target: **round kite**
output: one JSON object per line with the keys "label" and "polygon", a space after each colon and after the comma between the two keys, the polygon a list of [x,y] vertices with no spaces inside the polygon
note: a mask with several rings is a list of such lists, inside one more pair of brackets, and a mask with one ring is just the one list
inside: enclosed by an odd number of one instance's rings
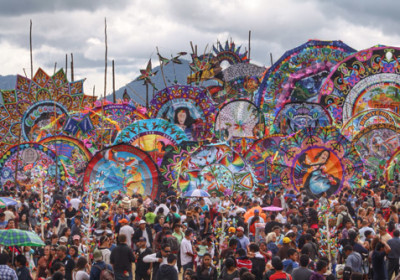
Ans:
{"label": "round kite", "polygon": [[66,180],[70,185],[81,186],[83,185],[83,177],[87,164],[91,158],[91,154],[84,144],[78,140],[71,137],[65,136],[59,136],[54,136],[46,138],[40,141],[40,145],[41,144],[47,147],[56,153],[58,161],[61,161],[65,168],[66,174]]}
{"label": "round kite", "polygon": [[183,142],[176,146],[167,146],[162,162],[160,169],[161,176],[160,181],[160,185],[166,188],[177,188],[177,179],[181,171],[182,162],[198,149],[202,145],[198,142]]}
{"label": "round kite", "polygon": [[176,146],[183,141],[188,141],[186,135],[180,127],[162,119],[150,119],[144,120],[137,121],[132,124],[121,131],[116,138],[114,144],[125,143],[139,148],[149,153],[155,162],[160,166],[167,146],[170,145]]}
{"label": "round kite", "polygon": [[383,175],[385,165],[389,160],[394,152],[400,147],[400,128],[394,125],[381,123],[383,124],[374,124],[367,127],[360,131],[354,138],[352,142],[358,151],[361,157],[364,161],[365,172],[374,175],[376,179]]}
{"label": "round kite", "polygon": [[272,117],[277,108],[281,108],[286,102],[294,102],[298,101],[317,102],[319,91],[331,68],[350,54],[356,51],[340,41],[318,41],[312,40],[300,46],[286,52],[267,72],[259,88],[256,99],[256,104],[261,108],[266,117]]}
{"label": "round kite", "polygon": [[182,192],[186,192],[196,189],[202,189],[209,192],[216,191],[219,196],[232,194],[235,191],[251,191],[257,181],[250,166],[236,153],[229,147],[225,145],[207,145],[199,148],[183,161],[180,167],[180,172],[177,185]]}
{"label": "round kite", "polygon": [[72,110],[78,110],[83,107],[90,105],[94,102],[94,97],[83,95],[83,80],[74,82],[68,82],[67,78],[62,69],[52,76],[47,75],[43,70],[39,68],[32,80],[22,76],[18,75],[15,90],[7,90],[1,91],[1,93],[7,113],[2,112],[0,107],[1,116],[4,120],[1,125],[0,131],[2,132],[0,142],[5,145],[13,145],[18,142],[20,131],[24,140],[29,141],[38,141],[43,138],[59,133],[65,124],[68,114]]}
{"label": "round kite", "polygon": [[311,103],[287,103],[278,113],[274,121],[274,127],[277,133],[287,134],[291,134],[308,127],[323,127],[331,125],[332,121],[328,111],[321,106],[317,104]]}
{"label": "round kite", "polygon": [[400,96],[399,92],[400,86],[400,66],[399,62],[400,54],[400,49],[392,47],[374,47],[356,53],[348,57],[344,60],[334,67],[321,88],[320,103],[325,106],[330,110],[331,114],[338,124],[346,123],[355,115],[363,111],[370,109],[387,109],[399,114],[400,107]]}
{"label": "round kite", "polygon": [[150,111],[153,118],[158,118],[166,120],[180,127],[185,133],[188,140],[195,141],[209,139],[213,137],[212,129],[213,127],[215,108],[207,94],[206,90],[202,88],[182,85],[177,85],[168,87],[157,93],[153,98],[150,104]]}
{"label": "round kite", "polygon": [[[17,167],[17,188],[22,185],[28,189],[34,186],[40,181],[44,183],[45,191],[55,188],[56,186],[63,188],[66,182],[65,171],[61,161],[56,159],[56,156],[54,152],[45,146],[37,143],[21,143],[23,144],[13,146],[6,151],[0,159],[0,171],[1,175],[0,179],[0,183],[3,189],[15,186],[15,171]],[[57,174],[57,184],[54,183]]]}
{"label": "round kite", "polygon": [[274,163],[273,185],[295,190],[296,191],[306,191],[308,195],[314,198],[318,197],[325,191],[329,196],[338,192],[344,187],[349,188],[355,188],[360,187],[363,173],[363,163],[358,153],[350,141],[340,134],[339,130],[332,127],[327,127],[323,128],[308,128],[298,132],[282,141],[277,158],[277,161]]}
{"label": "round kite", "polygon": [[354,116],[345,123],[341,129],[341,134],[351,139],[360,132],[360,131],[369,126],[377,124],[389,124],[400,128],[400,115],[397,114],[389,110],[385,109],[370,109],[361,112]]}
{"label": "round kite", "polygon": [[385,167],[385,177],[387,181],[391,181],[394,180],[398,181],[399,180],[400,168],[400,148],[398,148],[392,155],[390,159],[387,163]]}
{"label": "round kite", "polygon": [[247,100],[238,100],[229,102],[222,106],[216,117],[215,126],[215,134],[219,139],[227,141],[234,138],[259,138],[263,136],[265,129],[264,117],[257,107],[251,102]]}
{"label": "round kite", "polygon": [[283,135],[272,135],[259,140],[249,149],[249,150],[245,156],[245,158],[249,164],[253,167],[254,173],[258,180],[258,184],[267,185],[271,182],[271,168],[272,164],[276,158],[279,148],[281,142],[284,137]]}
{"label": "round kite", "polygon": [[121,144],[115,146],[109,147],[97,153],[89,163],[85,171],[84,180],[85,188],[88,189],[90,184],[97,181],[100,182],[98,187],[102,190],[108,190],[111,196],[113,196],[124,193],[131,197],[133,193],[149,196],[153,199],[156,199],[158,188],[158,171],[155,163],[147,153],[135,147],[129,145]]}

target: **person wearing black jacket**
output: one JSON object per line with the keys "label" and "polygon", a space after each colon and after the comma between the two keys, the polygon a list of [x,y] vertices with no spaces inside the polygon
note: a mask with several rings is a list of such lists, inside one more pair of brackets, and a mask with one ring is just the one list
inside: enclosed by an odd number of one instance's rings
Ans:
{"label": "person wearing black jacket", "polygon": [[135,229],[135,231],[132,237],[132,240],[135,244],[139,242],[139,238],[141,237],[145,237],[147,241],[146,240],[146,245],[148,248],[152,248],[153,244],[153,240],[152,233],[151,229],[148,227],[146,221],[142,220],[139,223],[139,228]]}
{"label": "person wearing black jacket", "polygon": [[65,279],[68,280],[72,280],[72,272],[75,266],[75,264],[73,260],[68,256],[67,255],[67,247],[63,245],[60,245],[57,249],[57,259],[56,259],[52,262],[52,266],[58,262],[62,263],[65,267]]}
{"label": "person wearing black jacket", "polygon": [[147,241],[145,237],[140,237],[138,242],[139,246],[135,253],[136,267],[135,276],[135,280],[150,280],[151,275],[152,263],[145,263],[143,260],[144,257],[153,253],[151,249],[146,247],[146,243]]}
{"label": "person wearing black jacket", "polygon": [[263,279],[263,274],[265,270],[266,266],[266,262],[264,256],[261,255],[259,251],[259,246],[253,243],[248,246],[252,255],[255,255],[251,258],[250,258],[252,265],[251,273],[254,275],[256,280],[260,280]]}
{"label": "person wearing black jacket", "polygon": [[117,247],[112,250],[110,258],[110,263],[112,264],[116,279],[128,279],[132,280],[132,262],[134,262],[134,256],[131,249],[127,246],[126,241],[127,243],[127,238],[125,234],[120,234],[117,239],[118,243]]}
{"label": "person wearing black jacket", "polygon": [[271,232],[273,227],[277,226],[281,227],[283,225],[274,219],[276,219],[276,215],[275,214],[271,214],[270,219],[271,217],[271,221],[267,222],[265,226],[265,229],[264,230],[266,235]]}
{"label": "person wearing black jacket", "polygon": [[157,280],[178,280],[178,273],[175,267],[176,265],[177,260],[177,256],[174,254],[169,254],[167,258],[167,264],[163,265],[160,267],[156,278],[154,279]]}

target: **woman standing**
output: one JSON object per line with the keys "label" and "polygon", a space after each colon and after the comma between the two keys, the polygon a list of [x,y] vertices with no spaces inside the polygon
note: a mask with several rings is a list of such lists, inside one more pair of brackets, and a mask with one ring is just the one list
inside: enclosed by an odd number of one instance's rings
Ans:
{"label": "woman standing", "polygon": [[51,253],[51,247],[50,245],[46,245],[44,249],[44,254],[38,261],[37,265],[38,271],[36,275],[36,280],[40,278],[47,278],[49,275],[50,265],[52,261],[53,257],[53,256]]}
{"label": "woman standing", "polygon": [[90,278],[88,271],[90,271],[88,264],[88,263],[85,257],[80,257],[77,262],[74,270],[72,276],[73,276],[73,280],[89,280]]}
{"label": "woman standing", "polygon": [[209,253],[205,253],[203,257],[201,267],[200,265],[197,269],[197,280],[216,280],[218,275],[217,269],[212,265],[212,258],[210,254]]}

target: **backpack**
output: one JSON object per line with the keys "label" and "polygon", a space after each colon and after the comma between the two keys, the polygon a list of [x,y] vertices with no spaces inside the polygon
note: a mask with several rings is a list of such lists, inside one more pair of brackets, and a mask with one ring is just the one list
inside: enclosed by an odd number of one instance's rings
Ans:
{"label": "backpack", "polygon": [[168,244],[171,249],[171,252],[175,254],[179,251],[180,247],[177,238],[171,235],[166,235],[168,236],[164,237],[163,242],[164,243]]}
{"label": "backpack", "polygon": [[113,272],[107,268],[107,266],[106,264],[104,268],[99,267],[101,266],[95,265],[95,267],[96,267],[101,271],[100,274],[100,278],[98,279],[103,280],[114,280],[115,278],[115,277]]}

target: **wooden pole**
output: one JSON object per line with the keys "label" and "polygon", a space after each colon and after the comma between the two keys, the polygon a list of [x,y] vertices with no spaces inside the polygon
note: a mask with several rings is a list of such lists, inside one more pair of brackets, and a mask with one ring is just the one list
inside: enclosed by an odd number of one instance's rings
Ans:
{"label": "wooden pole", "polygon": [[249,30],[248,46],[248,58],[250,62],[251,48],[251,30]]}
{"label": "wooden pole", "polygon": [[270,54],[270,59],[271,67],[273,64],[273,57],[271,52]]}
{"label": "wooden pole", "polygon": [[329,268],[330,272],[332,267],[331,254],[330,237],[329,222],[329,218],[328,211],[325,216],[325,221],[327,233],[328,252]]}
{"label": "wooden pole", "polygon": [[[88,224],[87,239],[86,239],[88,243],[90,236],[91,223],[92,209],[92,205],[93,193],[93,189],[91,190],[89,190],[89,211]],[[89,249],[88,251],[88,258],[89,256]]]}
{"label": "wooden pole", "polygon": [[[57,146],[55,141],[54,153],[55,151],[55,166],[56,170],[55,175],[55,187],[57,190],[58,184],[58,180],[57,182],[58,176],[58,159]],[[54,137],[57,133],[57,115],[56,98],[55,96],[53,101],[54,105],[54,119],[55,123],[54,126],[53,135]]]}
{"label": "wooden pole", "polygon": [[103,148],[104,136],[104,102],[106,101],[107,83],[107,57],[108,53],[107,36],[107,26],[106,17],[104,22],[105,24],[104,34],[105,32],[105,64],[104,83],[104,94],[102,104],[102,113],[101,130],[100,128],[101,136],[101,149]]}
{"label": "wooden pole", "polygon": [[54,74],[56,73],[57,63],[58,62],[55,62],[54,69],[53,75]]}
{"label": "wooden pole", "polygon": [[15,187],[17,187],[17,181],[18,183],[17,175],[18,171],[19,157],[20,148],[22,132],[22,128],[20,128],[18,139],[17,153],[16,155],[15,172]]}
{"label": "wooden pole", "polygon": [[114,60],[112,60],[112,76],[113,92],[113,103],[116,103],[116,99],[115,84],[115,67]]}
{"label": "wooden pole", "polygon": [[146,90],[146,109],[148,109],[149,105],[149,93],[148,84],[149,83],[145,82]]}
{"label": "wooden pole", "polygon": [[68,66],[68,56],[66,53],[65,58],[65,75],[67,78]]}
{"label": "wooden pole", "polygon": [[31,80],[33,77],[33,59],[32,44],[32,20],[30,20],[30,55],[31,71]]}
{"label": "wooden pole", "polygon": [[93,96],[92,103],[92,107],[94,107],[95,99],[95,84],[93,87]]}
{"label": "wooden pole", "polygon": [[107,57],[108,53],[107,38],[107,26],[106,17],[105,19],[105,51],[105,65],[104,82],[104,100],[106,99],[107,85]]}
{"label": "wooden pole", "polygon": [[74,79],[74,64],[73,57],[73,53],[71,53],[71,80],[73,83]]}
{"label": "wooden pole", "polygon": [[43,182],[41,180],[40,183],[40,198],[41,204],[40,202],[41,224],[41,230],[42,240],[45,240],[44,235],[44,211],[43,207],[44,203],[43,186]]}

